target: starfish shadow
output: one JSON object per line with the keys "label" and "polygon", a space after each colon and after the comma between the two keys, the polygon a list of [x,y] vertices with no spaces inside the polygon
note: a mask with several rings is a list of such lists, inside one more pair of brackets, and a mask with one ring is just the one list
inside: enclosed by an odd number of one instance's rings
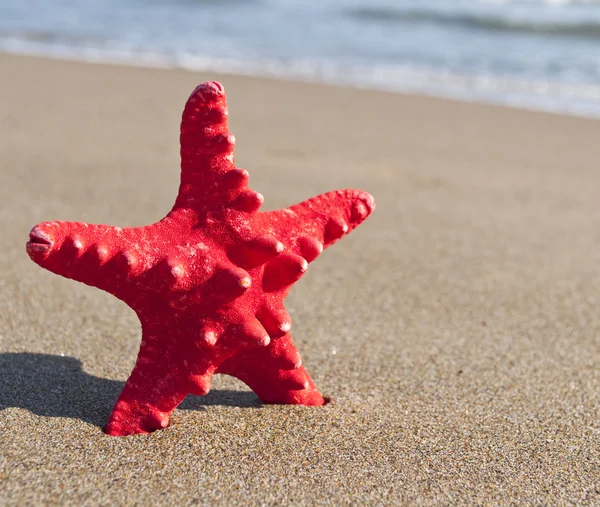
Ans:
{"label": "starfish shadow", "polygon": [[[74,357],[32,353],[0,353],[0,411],[12,407],[22,408],[40,416],[49,417],[60,417],[78,419],[99,427],[103,427],[125,382],[99,378],[84,372],[80,361]],[[255,394],[248,391],[214,390],[204,397],[188,396],[178,408],[192,410],[204,410],[208,406],[259,407],[261,403]]]}

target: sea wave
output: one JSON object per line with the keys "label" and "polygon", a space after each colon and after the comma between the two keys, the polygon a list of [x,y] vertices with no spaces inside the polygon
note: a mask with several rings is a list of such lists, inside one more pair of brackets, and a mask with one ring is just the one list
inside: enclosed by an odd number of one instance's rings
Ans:
{"label": "sea wave", "polygon": [[167,53],[133,51],[122,48],[100,48],[43,43],[39,41],[0,37],[0,51],[16,54],[51,57],[61,59],[157,68],[178,68],[199,72],[213,72],[329,84],[451,98],[472,102],[499,104],[506,106],[600,118],[600,85],[567,83],[505,78],[495,76],[469,75],[439,71],[430,68],[402,65],[343,65],[329,61],[318,61],[303,59],[293,60],[216,58],[212,56],[187,53]]}
{"label": "sea wave", "polygon": [[452,26],[463,29],[468,29],[503,32],[519,32],[525,34],[600,39],[600,21],[568,21],[560,22],[556,20],[533,20],[513,19],[489,13],[483,13],[421,9],[402,9],[394,7],[358,7],[346,10],[346,15],[358,21],[382,23],[417,23],[441,25],[445,28]]}
{"label": "sea wave", "polygon": [[556,6],[563,5],[568,6],[575,5],[573,6],[581,5],[585,6],[596,5],[600,5],[600,0],[481,0],[485,3],[494,4],[513,4],[536,5],[547,5]]}
{"label": "sea wave", "polygon": [[74,47],[83,47],[87,46],[100,47],[110,42],[109,38],[90,34],[77,34],[46,30],[0,30],[0,44],[4,46],[9,45],[10,41],[17,45],[21,42],[24,43],[43,44],[41,45],[65,44]]}

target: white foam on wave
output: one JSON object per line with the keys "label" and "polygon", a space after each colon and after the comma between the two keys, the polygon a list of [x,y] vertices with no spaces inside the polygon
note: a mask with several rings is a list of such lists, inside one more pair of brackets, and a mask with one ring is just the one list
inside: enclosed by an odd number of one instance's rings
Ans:
{"label": "white foam on wave", "polygon": [[572,5],[591,5],[600,4],[600,0],[480,0],[483,4],[514,5],[522,4],[527,5],[547,5],[551,6],[555,5],[558,6],[565,5],[563,6]]}
{"label": "white foam on wave", "polygon": [[537,4],[562,5],[587,5],[600,4],[600,0],[482,0],[483,3],[498,4]]}
{"label": "white foam on wave", "polygon": [[593,84],[566,83],[539,81],[481,75],[471,76],[411,66],[390,66],[380,65],[364,66],[340,65],[330,62],[319,62],[301,59],[288,61],[231,59],[185,53],[168,54],[133,51],[115,48],[76,47],[67,45],[42,43],[16,38],[0,38],[0,51],[9,53],[88,62],[167,69],[176,68],[188,70],[242,75],[329,84],[450,98],[471,102],[487,103],[519,108],[569,114],[579,116],[600,118],[600,86]]}

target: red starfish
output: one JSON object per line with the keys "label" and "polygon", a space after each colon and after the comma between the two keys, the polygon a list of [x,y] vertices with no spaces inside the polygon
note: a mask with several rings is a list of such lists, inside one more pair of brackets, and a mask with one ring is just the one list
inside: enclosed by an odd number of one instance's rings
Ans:
{"label": "red starfish", "polygon": [[26,249],[32,260],[52,272],[105,290],[128,304],[137,314],[142,324],[142,339],[137,361],[104,430],[111,435],[146,433],[168,426],[170,414],[188,394],[204,395],[209,392],[213,373],[229,374],[245,382],[266,403],[324,405],[324,400],[303,366],[290,334],[291,320],[282,303],[292,284],[298,280],[324,248],[330,246],[365,220],[375,207],[372,196],[359,190],[332,191],[283,210],[258,213],[264,197],[248,188],[248,172],[234,166],[233,147],[236,138],[228,132],[225,94],[222,85],[214,81],[199,85],[187,101],[181,122],[181,185],[173,210],[159,222],[144,227],[128,228],[68,222],[46,222],[33,227]]}

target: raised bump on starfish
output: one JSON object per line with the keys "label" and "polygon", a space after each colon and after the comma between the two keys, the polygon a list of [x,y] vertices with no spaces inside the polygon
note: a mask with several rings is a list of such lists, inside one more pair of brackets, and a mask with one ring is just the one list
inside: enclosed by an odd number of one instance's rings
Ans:
{"label": "raised bump on starfish", "polygon": [[283,304],[279,307],[274,307],[273,304],[266,304],[257,312],[257,317],[272,338],[280,338],[290,331],[292,326],[291,319],[287,311],[283,308]]}
{"label": "raised bump on starfish", "polygon": [[168,426],[170,414],[188,393],[207,394],[214,373],[231,374],[246,383],[265,403],[324,404],[324,400],[303,366],[289,331],[293,323],[282,302],[292,286],[322,252],[365,220],[375,207],[371,196],[357,189],[329,192],[282,210],[258,213],[264,198],[248,187],[248,171],[234,167],[233,148],[236,140],[228,131],[225,91],[218,82],[199,84],[188,100],[183,111],[181,127],[181,185],[172,211],[161,221],[141,228],[123,228],[67,222],[46,222],[33,227],[26,249],[33,261],[50,271],[111,292],[135,310],[142,324],[142,339],[136,364],[104,429],[111,435],[146,433]]}

